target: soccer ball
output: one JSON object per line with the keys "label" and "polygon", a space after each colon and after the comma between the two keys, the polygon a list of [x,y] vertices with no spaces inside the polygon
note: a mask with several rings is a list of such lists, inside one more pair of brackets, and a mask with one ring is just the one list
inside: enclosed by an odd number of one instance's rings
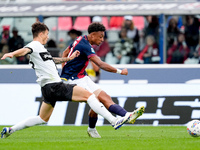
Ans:
{"label": "soccer ball", "polygon": [[192,136],[192,137],[196,137],[200,136],[200,121],[198,120],[193,120],[189,122],[188,122],[187,126],[187,130],[188,134]]}

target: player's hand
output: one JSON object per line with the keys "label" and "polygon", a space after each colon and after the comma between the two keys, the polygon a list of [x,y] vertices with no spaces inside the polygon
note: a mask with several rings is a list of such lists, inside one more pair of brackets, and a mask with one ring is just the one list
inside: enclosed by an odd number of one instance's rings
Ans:
{"label": "player's hand", "polygon": [[1,59],[2,60],[3,60],[8,57],[12,58],[13,56],[13,54],[11,53],[6,53],[6,55],[5,53]]}
{"label": "player's hand", "polygon": [[121,75],[128,75],[128,70],[126,68],[122,70]]}
{"label": "player's hand", "polygon": [[70,57],[70,60],[74,59],[74,58],[79,56],[80,54],[80,53],[77,49],[75,52],[74,51]]}

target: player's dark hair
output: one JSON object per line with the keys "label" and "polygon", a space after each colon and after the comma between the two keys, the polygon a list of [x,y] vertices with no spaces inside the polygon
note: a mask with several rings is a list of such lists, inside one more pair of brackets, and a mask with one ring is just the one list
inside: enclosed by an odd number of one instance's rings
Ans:
{"label": "player's dark hair", "polygon": [[93,32],[104,31],[106,30],[103,24],[96,22],[92,23],[91,23],[88,28],[88,32],[89,34]]}
{"label": "player's dark hair", "polygon": [[43,23],[39,22],[35,22],[32,26],[32,30],[33,38],[37,37],[39,33],[44,32],[47,30],[49,31],[49,28]]}

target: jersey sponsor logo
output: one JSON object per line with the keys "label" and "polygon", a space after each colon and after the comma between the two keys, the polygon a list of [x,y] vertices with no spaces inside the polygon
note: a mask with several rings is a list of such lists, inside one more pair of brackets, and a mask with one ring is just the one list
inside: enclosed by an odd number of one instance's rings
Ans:
{"label": "jersey sponsor logo", "polygon": [[95,52],[93,48],[92,47],[91,50],[94,54]]}
{"label": "jersey sponsor logo", "polygon": [[50,53],[48,52],[41,52],[43,53],[39,53],[41,57],[43,60],[43,61],[52,60],[52,57]]}

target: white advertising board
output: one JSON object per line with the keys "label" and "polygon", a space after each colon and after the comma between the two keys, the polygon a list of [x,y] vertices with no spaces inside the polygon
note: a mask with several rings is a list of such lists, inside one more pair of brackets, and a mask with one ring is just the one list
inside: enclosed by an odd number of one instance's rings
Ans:
{"label": "white advertising board", "polygon": [[[117,100],[117,103],[123,107],[129,109],[130,106],[126,106],[131,102],[133,105],[130,107],[134,109],[142,105],[143,105],[147,108],[145,113],[138,120],[140,121],[137,123],[143,123],[157,125],[164,120],[164,123],[160,123],[163,124],[185,124],[184,119],[179,123],[179,119],[183,117],[179,114],[184,107],[192,109],[188,112],[189,119],[195,119],[200,117],[200,104],[199,100],[200,92],[200,84],[100,84],[101,88],[107,92],[114,100]],[[38,101],[37,99],[41,99],[41,95],[40,86],[37,84],[30,84],[0,84],[1,97],[0,104],[1,107],[0,112],[0,125],[12,125],[30,116],[38,115],[39,108],[42,100]],[[87,124],[87,118],[87,111],[86,107],[89,107],[84,103],[79,103],[74,111],[68,112],[72,102],[57,102],[55,109],[47,125],[56,125],[71,124],[78,125]],[[101,125],[106,124],[103,118],[99,116],[99,121],[98,119],[97,125]],[[168,111],[172,113],[165,113],[169,107],[174,110],[168,110]],[[169,122],[175,118],[176,122]],[[170,97],[174,98],[176,100],[171,100]],[[70,123],[68,120],[75,120]],[[179,112],[179,108],[182,108],[180,112]],[[71,118],[66,116],[71,115]],[[166,103],[168,100],[170,104]],[[156,104],[150,104],[153,102]],[[73,119],[73,113],[75,117]],[[188,96],[190,98],[187,100]],[[155,109],[153,109],[155,105]]]}

